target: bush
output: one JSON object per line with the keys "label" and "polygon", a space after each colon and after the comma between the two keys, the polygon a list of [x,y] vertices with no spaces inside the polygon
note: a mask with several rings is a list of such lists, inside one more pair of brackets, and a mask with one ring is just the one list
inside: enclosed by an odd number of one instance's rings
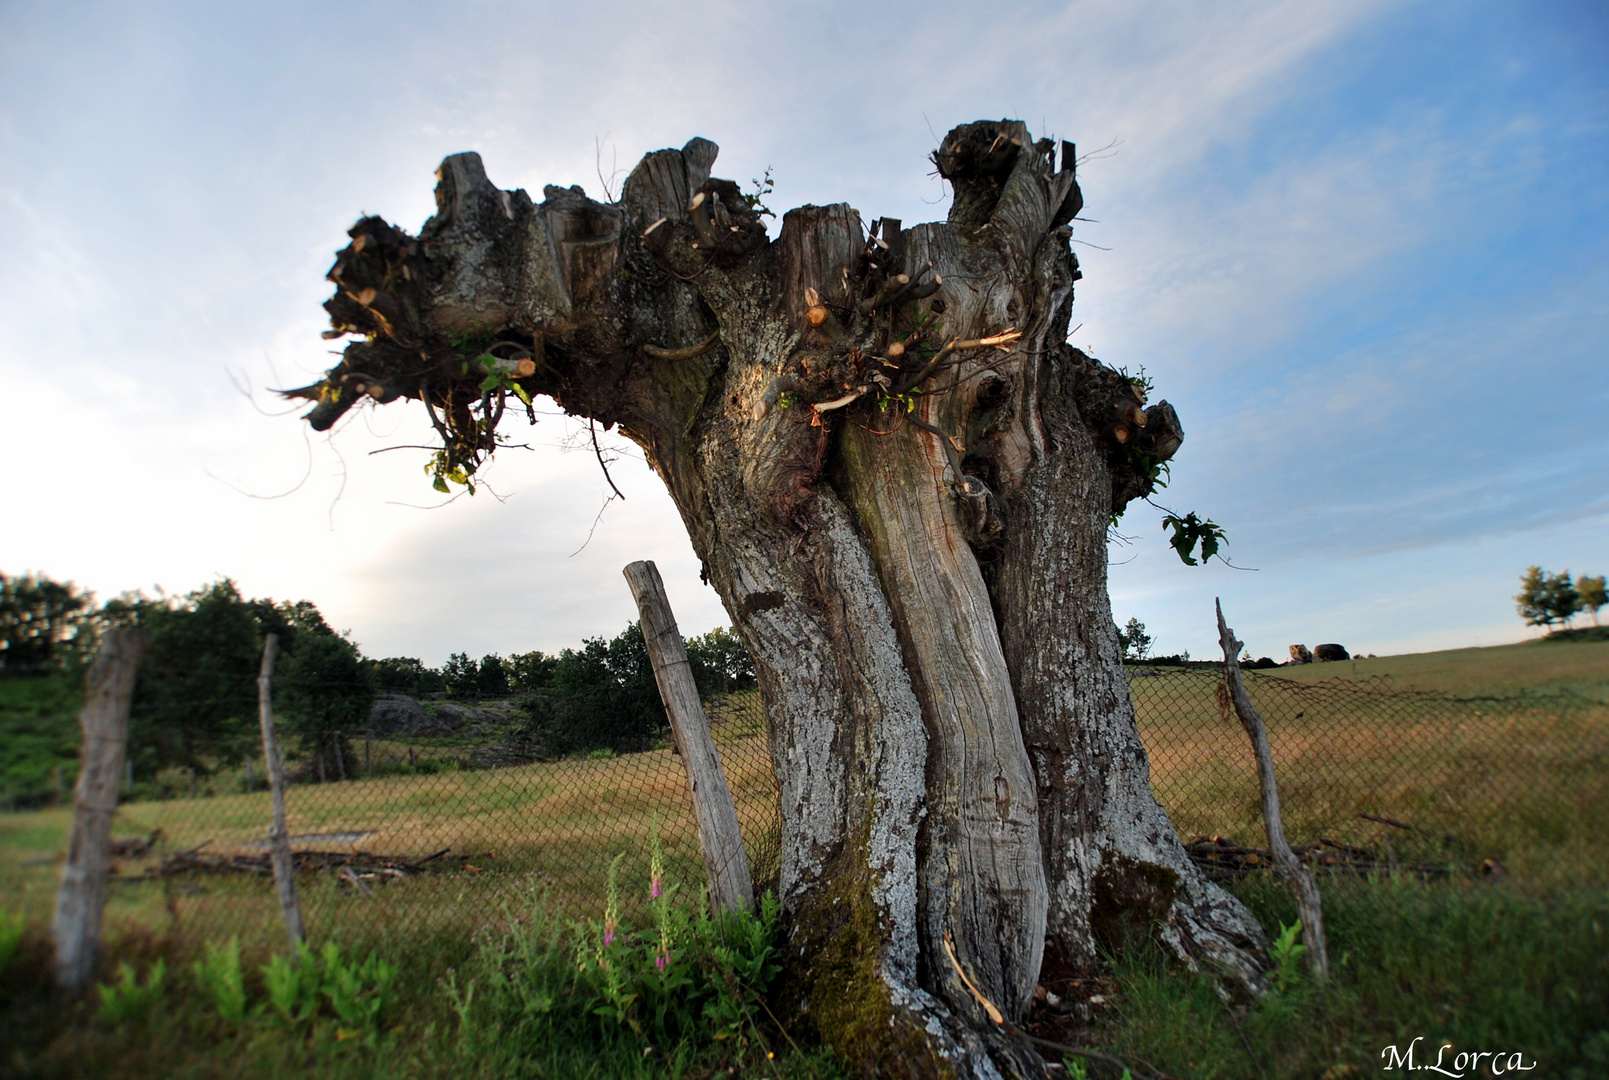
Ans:
{"label": "bush", "polygon": [[668,723],[639,625],[634,623],[614,639],[587,638],[581,650],[566,649],[558,656],[546,685],[520,701],[528,718],[518,729],[517,736],[550,756],[576,754],[602,748],[625,753],[646,750]]}

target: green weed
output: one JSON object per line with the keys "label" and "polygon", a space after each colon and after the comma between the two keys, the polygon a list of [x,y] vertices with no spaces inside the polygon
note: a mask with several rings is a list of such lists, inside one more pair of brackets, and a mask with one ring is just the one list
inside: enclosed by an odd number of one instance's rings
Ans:
{"label": "green weed", "polygon": [[342,1024],[337,1037],[363,1036],[372,1047],[378,1036],[381,1025],[392,1002],[398,966],[378,958],[372,951],[364,961],[342,960],[340,947],[334,942],[327,942],[321,951],[322,991]]}
{"label": "green weed", "polygon": [[320,1008],[322,982],[315,957],[311,949],[303,942],[298,945],[298,955],[293,958],[277,953],[261,969],[269,1004],[279,1019],[290,1027],[298,1027],[309,1022]]}
{"label": "green weed", "polygon": [[13,913],[0,909],[0,976],[3,976],[17,956],[26,927],[25,917],[20,913]]}
{"label": "green weed", "polygon": [[163,997],[165,989],[166,963],[164,959],[158,959],[149,967],[144,984],[138,981],[134,966],[127,962],[120,963],[118,982],[109,984],[96,983],[101,999],[100,1018],[115,1026],[130,1022],[144,1021]]}
{"label": "green weed", "polygon": [[247,999],[240,959],[239,937],[233,937],[222,948],[208,941],[205,946],[205,957],[192,965],[197,985],[206,999],[210,1001],[224,1020],[237,1027],[245,1023],[247,1012]]}
{"label": "green weed", "polygon": [[459,1023],[461,1046],[465,1057],[515,1062],[540,1058],[556,1047],[591,1045],[600,1052],[651,1057],[672,1072],[712,1053],[738,1060],[771,1051],[760,1020],[764,1013],[763,997],[776,972],[777,901],[767,893],[753,912],[708,913],[674,901],[676,887],[666,885],[657,846],[650,855],[649,925],[638,930],[619,922],[618,857],[609,867],[604,919],[567,922],[556,915],[541,892],[533,890],[528,908],[512,913],[503,929],[477,935],[477,951],[462,973],[453,970],[442,983]]}

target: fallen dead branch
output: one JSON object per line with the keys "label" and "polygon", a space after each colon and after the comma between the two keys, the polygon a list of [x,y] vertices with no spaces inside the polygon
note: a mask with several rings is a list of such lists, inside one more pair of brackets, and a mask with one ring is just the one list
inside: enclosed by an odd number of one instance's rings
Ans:
{"label": "fallen dead branch", "polygon": [[[419,859],[360,852],[329,852],[305,850],[294,851],[291,857],[295,872],[333,871],[344,881],[367,888],[367,882],[406,879],[439,869],[454,868],[447,864],[467,864],[470,855],[447,857],[450,849],[445,848]],[[162,878],[200,874],[244,874],[265,877],[273,876],[271,854],[206,854],[201,851],[204,846],[176,853],[144,871],[144,878]],[[443,860],[442,864],[430,866],[438,860]]]}
{"label": "fallen dead branch", "polygon": [[[1313,843],[1291,845],[1290,850],[1302,864],[1312,870],[1336,874],[1366,875],[1377,872],[1393,871],[1409,873],[1424,879],[1448,877],[1450,873],[1448,866],[1434,864],[1401,862],[1378,850],[1356,847],[1321,837]],[[1272,853],[1268,849],[1243,846],[1227,838],[1197,836],[1185,844],[1186,853],[1211,881],[1238,880],[1256,872],[1275,869]]]}

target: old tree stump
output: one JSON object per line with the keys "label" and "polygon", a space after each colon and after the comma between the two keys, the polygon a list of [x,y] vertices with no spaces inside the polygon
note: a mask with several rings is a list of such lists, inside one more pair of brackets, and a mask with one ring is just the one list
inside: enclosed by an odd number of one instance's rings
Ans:
{"label": "old tree stump", "polygon": [[1120,949],[1135,931],[1161,938],[1182,960],[1251,987],[1261,980],[1263,933],[1242,906],[1195,870],[1151,792],[1106,589],[1106,523],[1150,487],[1183,435],[1168,403],[1147,404],[1144,386],[1065,344],[1078,267],[1068,242],[1081,204],[1072,145],[1034,139],[1020,121],[965,124],[948,134],[933,158],[955,193],[947,221],[906,228],[886,217],[869,225],[847,204],[793,209],[771,241],[752,198],[710,174],[718,148],[706,139],[646,155],[612,204],[593,201],[578,187],[545,187],[543,201],[492,185],[475,153],[449,156],[438,170],[437,211],[415,237],[374,216],[357,221],[332,270],[331,337],[359,334],[323,382],[287,393],[317,402],[307,419],[323,431],[355,404],[422,401],[442,445],[433,462],[438,489],[473,481],[505,415],[538,394],[636,441],[665,484],[756,668],[768,716],[784,819],[780,893],[790,937],[780,1007],[865,1071],[908,1076],[1040,1075],[1039,1059],[990,1015],[1021,1018],[1042,974],[1097,963],[1099,943]]}

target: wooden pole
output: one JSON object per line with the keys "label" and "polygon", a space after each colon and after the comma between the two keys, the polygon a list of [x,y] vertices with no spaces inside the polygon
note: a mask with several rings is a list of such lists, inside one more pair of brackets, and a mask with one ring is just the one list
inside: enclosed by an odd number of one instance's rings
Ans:
{"label": "wooden pole", "polygon": [[265,758],[272,796],[273,819],[268,836],[273,871],[276,887],[292,948],[293,960],[298,954],[298,947],[306,937],[295,886],[293,865],[286,824],[284,765],[275,741],[271,698],[271,680],[278,649],[278,634],[269,634],[266,639],[258,681],[260,722]]}
{"label": "wooden pole", "polygon": [[1300,864],[1284,835],[1270,744],[1261,716],[1250,701],[1239,667],[1238,656],[1243,645],[1226,625],[1220,603],[1215,601],[1221,646],[1224,652],[1226,685],[1235,710],[1253,744],[1270,851],[1276,868],[1294,896],[1316,979],[1323,982],[1328,976],[1327,952],[1322,913],[1322,901],[1311,873]]}
{"label": "wooden pole", "polygon": [[108,872],[110,833],[123,773],[130,705],[138,666],[148,643],[144,635],[130,628],[113,628],[106,633],[86,678],[85,703],[80,718],[83,735],[80,771],[75,791],[75,811],[68,858],[63,870],[52,927],[55,944],[55,975],[58,988],[75,995],[86,989],[97,959]]}
{"label": "wooden pole", "polygon": [[735,808],[704,714],[683,641],[679,633],[658,570],[652,561],[637,561],[623,569],[639,608],[642,632],[689,781],[713,906],[717,911],[753,908],[753,885]]}

